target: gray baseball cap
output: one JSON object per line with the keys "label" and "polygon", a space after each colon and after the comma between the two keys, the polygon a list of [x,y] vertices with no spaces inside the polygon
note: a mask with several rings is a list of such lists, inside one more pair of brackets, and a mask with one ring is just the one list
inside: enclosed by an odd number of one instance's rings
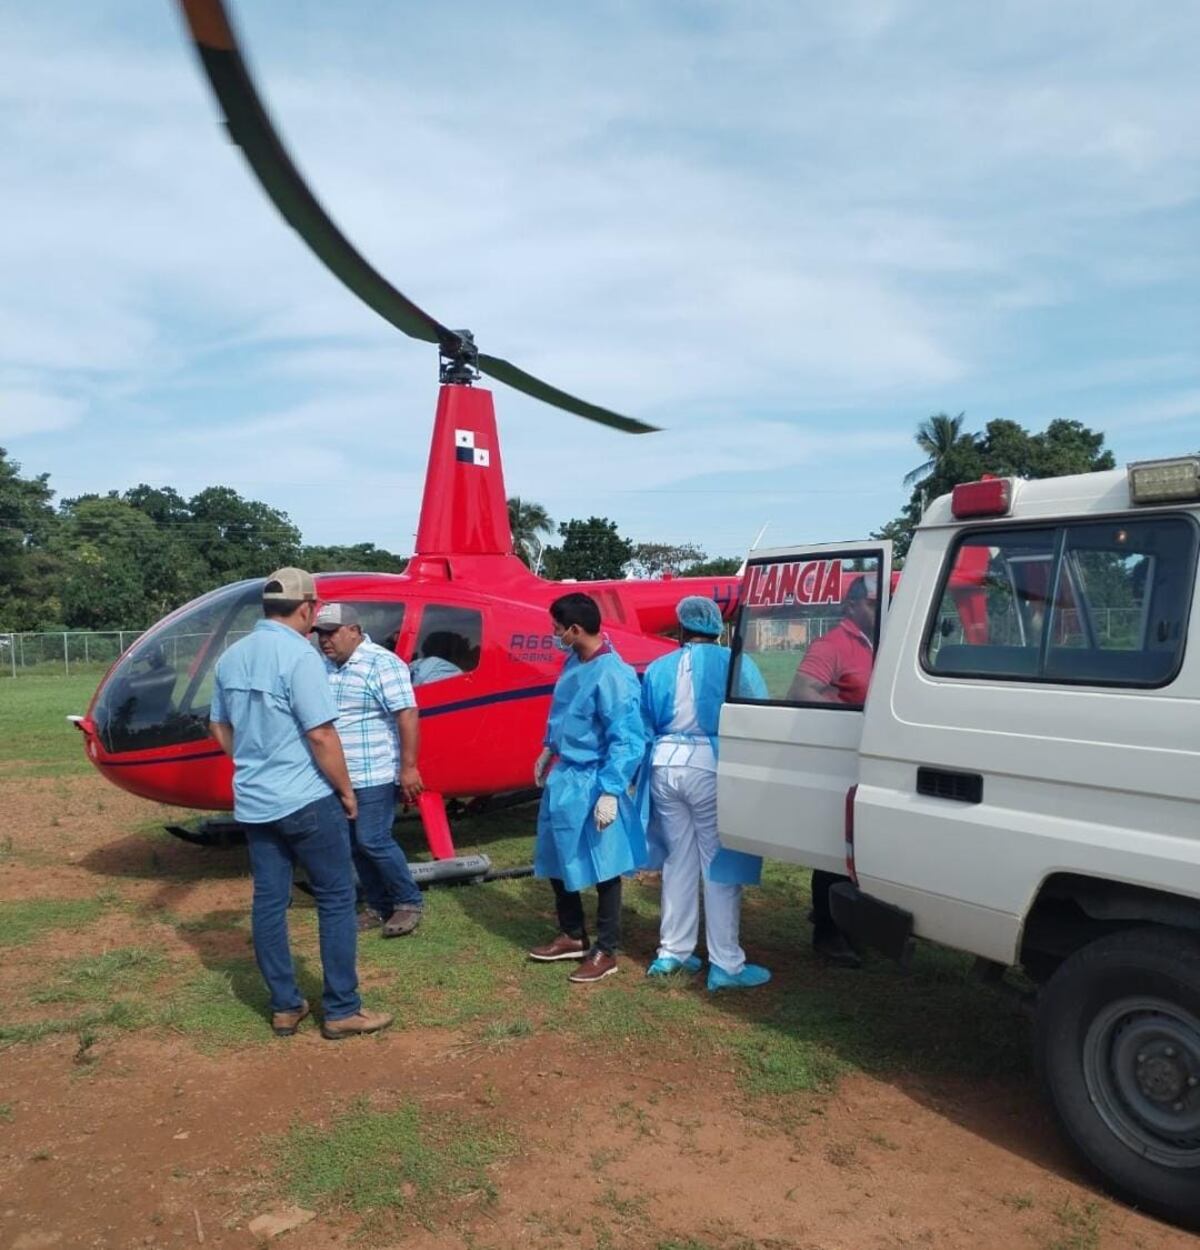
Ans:
{"label": "gray baseball cap", "polygon": [[313,627],[317,632],[332,632],[344,625],[361,625],[358,610],[354,604],[344,603],[327,603],[321,606],[316,616]]}

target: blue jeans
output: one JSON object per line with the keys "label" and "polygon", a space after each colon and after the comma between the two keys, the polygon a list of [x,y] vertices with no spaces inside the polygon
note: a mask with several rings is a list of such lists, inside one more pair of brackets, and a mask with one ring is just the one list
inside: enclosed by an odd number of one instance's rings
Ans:
{"label": "blue jeans", "polygon": [[289,943],[287,919],[295,863],[301,864],[309,878],[318,912],[320,954],[324,979],[322,1003],[325,1020],[335,1020],[354,1015],[362,1008],[357,990],[355,893],[346,819],[338,799],[333,794],[313,802],[273,822],[245,824],[253,878],[252,933],[257,964],[269,991],[272,1012],[296,1010],[303,1000],[295,977]]}
{"label": "blue jeans", "polygon": [[395,815],[396,785],[390,783],[357,789],[358,818],[350,824],[353,858],[368,906],[386,920],[397,906],[423,907],[422,895],[410,872],[405,854],[391,834]]}

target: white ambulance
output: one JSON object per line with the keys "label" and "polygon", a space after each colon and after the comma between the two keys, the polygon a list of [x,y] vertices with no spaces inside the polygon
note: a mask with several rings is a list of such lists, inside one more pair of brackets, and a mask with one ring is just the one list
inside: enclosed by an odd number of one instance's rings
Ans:
{"label": "white ambulance", "polygon": [[[892,578],[890,544],[874,541],[756,552],[746,569],[728,697],[720,721],[719,823],[725,845],[845,876],[830,892],[833,916],[851,939],[905,961],[916,938],[974,953],[992,971],[1019,964],[1037,984],[1037,1058],[1065,1134],[1114,1190],[1138,1206],[1200,1228],[1200,637],[1189,645],[1189,624],[1197,618],[1200,457],[1133,464],[1129,469],[1036,481],[995,478],[960,486],[927,509],[898,581]],[[852,601],[881,592],[885,609],[864,617]]]}

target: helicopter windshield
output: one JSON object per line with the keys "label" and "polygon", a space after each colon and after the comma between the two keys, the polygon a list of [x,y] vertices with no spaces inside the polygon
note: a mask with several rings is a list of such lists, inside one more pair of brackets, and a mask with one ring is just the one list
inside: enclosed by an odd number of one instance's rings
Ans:
{"label": "helicopter windshield", "polygon": [[197,599],[167,622],[145,634],[118,662],[99,691],[92,714],[102,746],[111,753],[158,748],[207,738],[215,662],[228,647],[251,631],[262,615],[262,579],[252,579],[223,587]]}

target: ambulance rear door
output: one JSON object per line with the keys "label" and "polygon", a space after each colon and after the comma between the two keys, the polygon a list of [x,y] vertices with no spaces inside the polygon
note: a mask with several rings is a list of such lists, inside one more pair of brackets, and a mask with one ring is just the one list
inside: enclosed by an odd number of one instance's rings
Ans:
{"label": "ambulance rear door", "polygon": [[756,554],[746,567],[734,634],[730,681],[720,720],[718,824],[723,845],[838,873],[845,871],[845,806],[848,789],[856,782],[867,692],[891,588],[891,544],[882,540],[774,549]]}

